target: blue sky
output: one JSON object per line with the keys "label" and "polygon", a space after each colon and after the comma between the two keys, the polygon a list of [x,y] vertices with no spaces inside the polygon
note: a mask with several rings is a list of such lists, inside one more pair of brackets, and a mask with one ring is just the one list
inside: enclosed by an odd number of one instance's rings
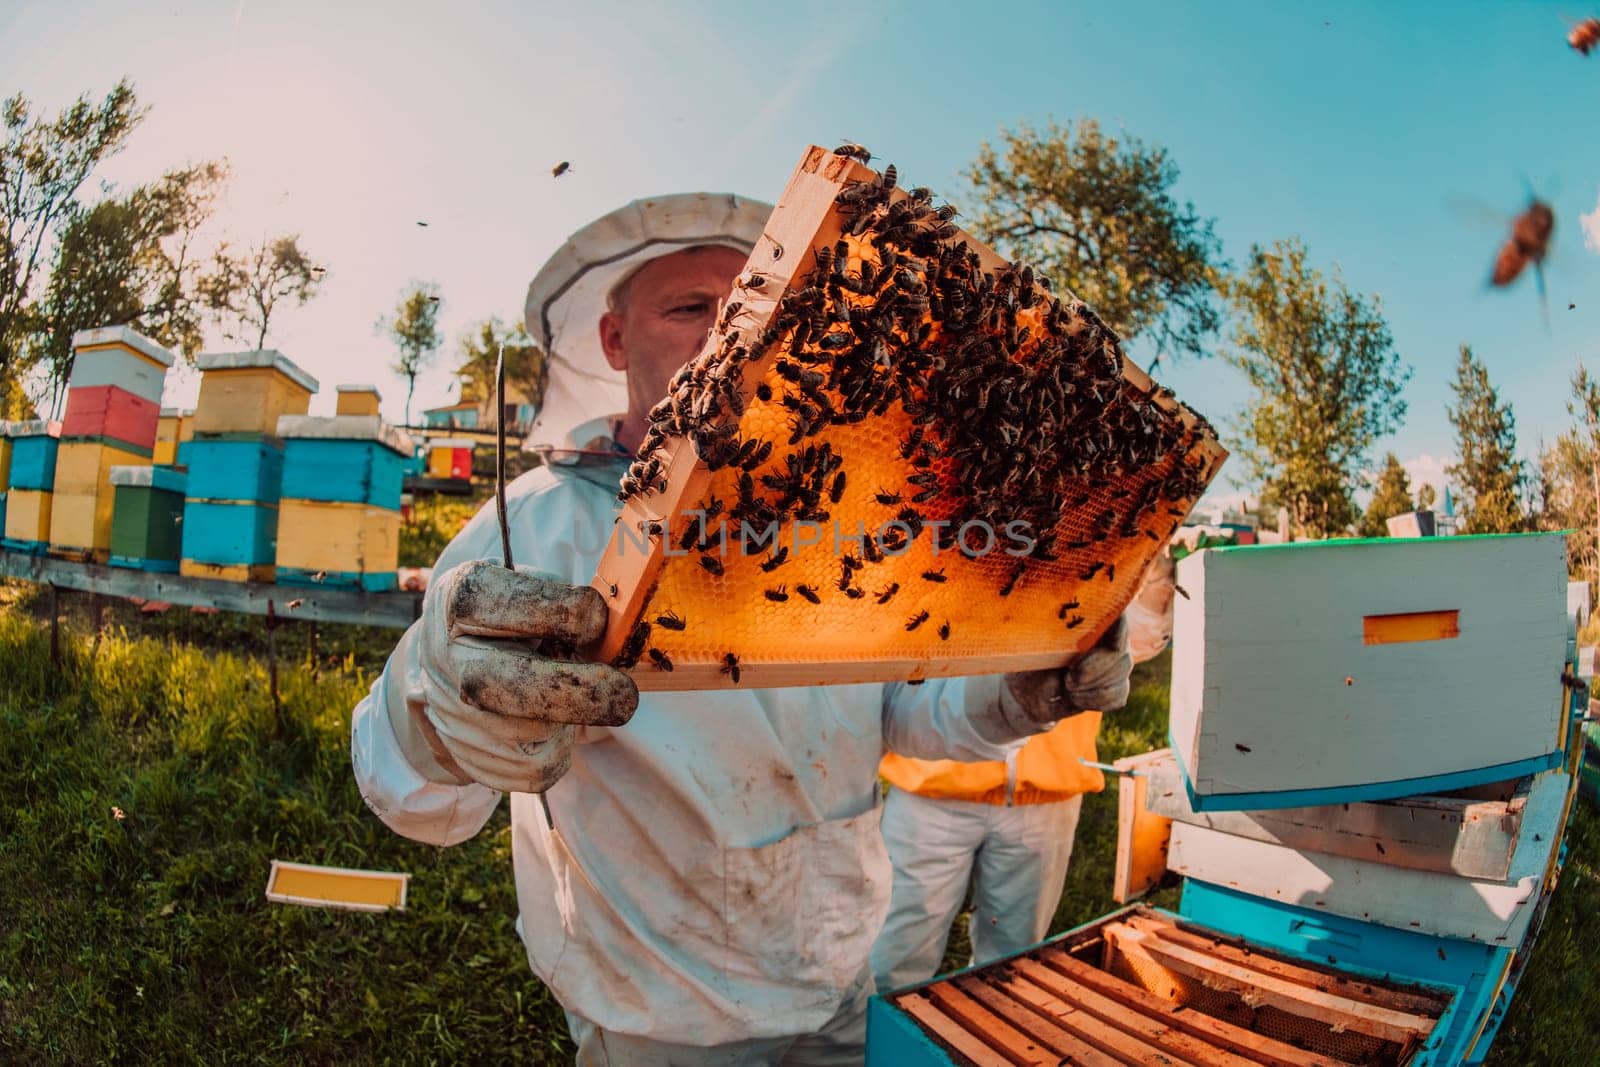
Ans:
{"label": "blue sky", "polygon": [[[49,109],[129,74],[152,115],[100,177],[117,183],[147,179],[183,161],[228,155],[236,173],[215,234],[243,241],[296,230],[330,270],[322,297],[283,316],[269,340],[326,383],[312,410],[331,410],[333,383],[374,380],[397,418],[405,387],[385,370],[390,354],[372,324],[412,277],[440,282],[449,338],[488,313],[517,318],[528,279],[570,230],[636,196],[695,188],[775,198],[806,144],[856,140],[959,205],[966,194],[960,171],[1002,125],[1091,116],[1169,149],[1182,172],[1178,192],[1215,220],[1229,258],[1242,263],[1251,244],[1299,234],[1319,268],[1339,268],[1353,289],[1381,296],[1400,353],[1414,369],[1405,428],[1378,446],[1431,470],[1453,451],[1444,409],[1459,343],[1471,342],[1515,411],[1524,452],[1566,427],[1565,383],[1577,358],[1600,366],[1600,256],[1585,246],[1579,218],[1600,208],[1600,53],[1586,60],[1565,47],[1566,16],[1585,14],[1582,4],[1500,3],[739,4],[323,3],[253,0],[0,0],[0,94],[21,90]],[[1554,205],[1557,221],[1547,330],[1529,278],[1508,292],[1488,292],[1483,281],[1506,224],[1525,203],[1525,179]],[[1214,422],[1223,423],[1247,401],[1240,376],[1217,360],[1163,366],[1160,377]],[[419,381],[419,405],[444,401],[449,376],[441,369]],[[194,382],[179,379],[169,400],[181,401]],[[563,159],[573,171],[556,181],[548,168]]]}

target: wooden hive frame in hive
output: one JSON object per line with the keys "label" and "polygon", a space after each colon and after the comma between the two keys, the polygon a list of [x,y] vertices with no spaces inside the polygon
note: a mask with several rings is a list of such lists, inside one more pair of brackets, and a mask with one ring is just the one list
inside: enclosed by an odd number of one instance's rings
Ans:
{"label": "wooden hive frame in hive", "polygon": [[[1052,298],[1028,268],[1010,264],[956,227],[923,190],[905,190],[850,156],[811,147],[798,166],[698,358],[679,372],[623,485],[623,508],[593,583],[607,599],[611,618],[596,657],[632,670],[642,690],[890,681],[1051,667],[1092,645],[1133,597],[1144,572],[1226,457],[1207,425],[1126,359],[1114,334],[1077,300]],[[1072,425],[1032,424],[975,444],[961,435],[1010,395],[1019,376],[1037,391],[1054,386],[1057,411],[1118,418],[1163,445],[1159,457],[1124,468],[1122,452]],[[1021,556],[1024,540],[1002,537],[998,501],[1037,469],[1057,470],[1066,454],[1086,472],[1070,491],[1054,482],[1052,501],[1044,523],[1030,523],[1037,555]],[[829,344],[864,326],[885,298],[922,323],[879,335],[871,367],[845,363]],[[924,282],[945,274],[945,259],[974,278],[974,300],[1006,301],[1006,315],[956,325],[955,302]],[[990,532],[965,555],[952,537],[961,496],[985,502]],[[774,499],[788,508],[777,528],[788,555],[749,551],[766,531]],[[1071,347],[1075,370],[1028,357]],[[988,353],[992,363],[956,381],[974,348]],[[924,251],[883,268],[886,251],[900,243]],[[856,312],[857,327],[821,320],[845,304]],[[988,489],[968,487],[974,461],[994,475]],[[922,286],[926,298],[906,304],[893,285]],[[1069,373],[1082,373],[1087,401],[1062,399],[1074,391]],[[835,418],[817,417],[819,393],[836,401]],[[739,523],[752,518],[753,539],[736,545]],[[1016,374],[996,393],[995,368]],[[871,229],[889,220],[894,236]]]}

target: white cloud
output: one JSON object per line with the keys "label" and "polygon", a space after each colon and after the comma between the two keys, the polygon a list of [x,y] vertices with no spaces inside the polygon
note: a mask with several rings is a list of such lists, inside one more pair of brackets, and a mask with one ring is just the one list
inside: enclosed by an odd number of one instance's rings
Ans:
{"label": "white cloud", "polygon": [[1445,485],[1449,480],[1445,468],[1454,461],[1452,457],[1437,457],[1427,452],[1401,462],[1406,471],[1414,494],[1424,484],[1432,485],[1441,499]]}
{"label": "white cloud", "polygon": [[1600,195],[1598,195],[1595,208],[1592,212],[1579,216],[1586,246],[1593,251],[1600,253]]}

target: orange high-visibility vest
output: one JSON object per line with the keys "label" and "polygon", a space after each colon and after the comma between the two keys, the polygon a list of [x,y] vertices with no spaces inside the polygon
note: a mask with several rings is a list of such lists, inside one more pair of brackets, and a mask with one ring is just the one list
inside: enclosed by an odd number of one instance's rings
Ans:
{"label": "orange high-visibility vest", "polygon": [[880,765],[880,774],[896,787],[921,796],[993,804],[1031,804],[1064,800],[1083,793],[1101,792],[1104,788],[1103,774],[1096,768],[1084,765],[1079,758],[1097,761],[1095,739],[1102,716],[1099,711],[1087,711],[1063,720],[1052,729],[1027,741],[1017,755],[1015,782],[1008,782],[1007,764],[1003,761],[967,762],[952,760],[920,760],[889,752]]}

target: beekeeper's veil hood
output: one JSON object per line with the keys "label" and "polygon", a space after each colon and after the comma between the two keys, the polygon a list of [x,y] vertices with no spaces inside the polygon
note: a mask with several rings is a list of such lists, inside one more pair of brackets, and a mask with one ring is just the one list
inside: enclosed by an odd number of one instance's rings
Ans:
{"label": "beekeeper's veil hood", "polygon": [[548,260],[530,284],[525,305],[526,328],[549,356],[549,379],[542,409],[527,438],[526,447],[549,446],[583,448],[590,442],[576,439],[573,431],[583,424],[624,413],[628,405],[624,374],[609,367],[599,341],[598,323],[612,289],[646,262],[693,246],[720,245],[748,254],[760,236],[773,206],[731,194],[687,193],[637,200],[600,218],[574,233]]}

